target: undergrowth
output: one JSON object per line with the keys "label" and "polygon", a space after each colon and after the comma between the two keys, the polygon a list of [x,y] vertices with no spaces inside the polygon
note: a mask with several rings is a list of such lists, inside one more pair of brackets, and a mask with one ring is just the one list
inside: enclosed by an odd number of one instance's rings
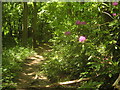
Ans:
{"label": "undergrowth", "polygon": [[3,84],[2,84],[3,86],[1,87],[6,88],[14,88],[16,86],[15,79],[17,77],[18,71],[20,71],[22,69],[21,65],[22,65],[26,58],[34,54],[35,53],[32,49],[18,46],[14,46],[16,47],[8,48],[3,48],[2,59],[2,77],[3,75],[2,79],[3,78],[2,80]]}

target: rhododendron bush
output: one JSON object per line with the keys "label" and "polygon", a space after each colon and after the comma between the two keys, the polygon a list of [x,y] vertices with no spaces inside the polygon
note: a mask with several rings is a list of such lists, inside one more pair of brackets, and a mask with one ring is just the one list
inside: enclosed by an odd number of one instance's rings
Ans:
{"label": "rhododendron bush", "polygon": [[[95,86],[97,88],[108,87],[112,87],[113,82],[115,81],[117,77],[120,72],[119,61],[120,63],[120,57],[119,53],[120,45],[120,15],[119,17],[120,10],[120,6],[118,2],[111,2],[113,3],[107,2],[108,3],[96,2],[87,2],[83,3],[79,2],[69,2],[65,3],[59,3],[56,9],[59,10],[53,13],[50,13],[51,15],[50,19],[53,20],[51,24],[54,28],[55,30],[53,34],[53,38],[49,41],[53,43],[53,51],[47,54],[48,58],[46,59],[48,59],[43,66],[49,78],[53,80],[63,81],[67,79],[68,80],[77,79],[87,77],[93,77],[93,81],[99,82],[99,87]],[[52,2],[49,7],[55,7],[56,6],[52,6]],[[62,76],[62,75],[67,75],[63,77]],[[49,9],[51,12],[51,8]],[[51,18],[53,17],[54,19]]]}

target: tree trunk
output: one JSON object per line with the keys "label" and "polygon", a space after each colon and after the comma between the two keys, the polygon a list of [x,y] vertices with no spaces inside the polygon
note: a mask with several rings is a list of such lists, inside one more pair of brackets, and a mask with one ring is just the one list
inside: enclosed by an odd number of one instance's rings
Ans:
{"label": "tree trunk", "polygon": [[18,31],[18,38],[17,36],[18,40],[21,40],[22,36],[21,38],[22,30],[22,25],[21,18],[19,18]]}
{"label": "tree trunk", "polygon": [[9,26],[9,33],[10,39],[12,36],[12,29],[13,31],[12,27],[13,28],[11,24],[11,17],[9,17],[8,20],[9,20],[8,24]]}
{"label": "tree trunk", "polygon": [[24,2],[23,14],[23,18],[22,31],[22,45],[25,46],[27,45],[27,39],[28,35],[27,24],[28,18],[27,17],[27,13],[28,7],[27,6],[27,2]]}
{"label": "tree trunk", "polygon": [[32,25],[33,31],[33,47],[36,48],[37,46],[37,41],[36,43],[37,37],[36,38],[37,25],[37,7],[36,2],[33,2],[34,6],[33,13]]}
{"label": "tree trunk", "polygon": [[[1,70],[2,66],[2,24],[0,24],[0,83],[2,83],[2,68]],[[0,2],[0,22],[2,22],[2,2]],[[3,88],[1,87],[0,87],[1,90]]]}

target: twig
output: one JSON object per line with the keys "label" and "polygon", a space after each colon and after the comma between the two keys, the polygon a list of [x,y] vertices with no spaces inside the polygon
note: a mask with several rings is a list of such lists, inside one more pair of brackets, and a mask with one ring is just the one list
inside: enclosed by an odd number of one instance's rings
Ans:
{"label": "twig", "polygon": [[120,90],[120,84],[119,86],[120,78],[120,73],[118,77],[116,80],[112,86],[113,86],[119,89]]}
{"label": "twig", "polygon": [[83,81],[86,81],[90,79],[91,78],[82,78],[84,79],[75,80],[63,82],[57,83],[60,85],[66,85],[76,83]]}

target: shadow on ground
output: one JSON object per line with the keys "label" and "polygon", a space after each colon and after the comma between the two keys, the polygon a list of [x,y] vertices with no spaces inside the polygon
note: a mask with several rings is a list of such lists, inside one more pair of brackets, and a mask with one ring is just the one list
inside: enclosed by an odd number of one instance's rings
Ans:
{"label": "shadow on ground", "polygon": [[35,49],[38,54],[36,54],[33,56],[27,58],[22,66],[22,69],[19,73],[19,75],[17,81],[18,85],[17,83],[17,90],[23,90],[24,88],[35,87],[45,87],[50,84],[50,82],[47,77],[46,77],[42,71],[41,66],[43,62],[45,59],[45,57],[43,57],[43,53],[46,52],[50,51],[49,45],[47,44],[43,44],[41,45],[37,48]]}

